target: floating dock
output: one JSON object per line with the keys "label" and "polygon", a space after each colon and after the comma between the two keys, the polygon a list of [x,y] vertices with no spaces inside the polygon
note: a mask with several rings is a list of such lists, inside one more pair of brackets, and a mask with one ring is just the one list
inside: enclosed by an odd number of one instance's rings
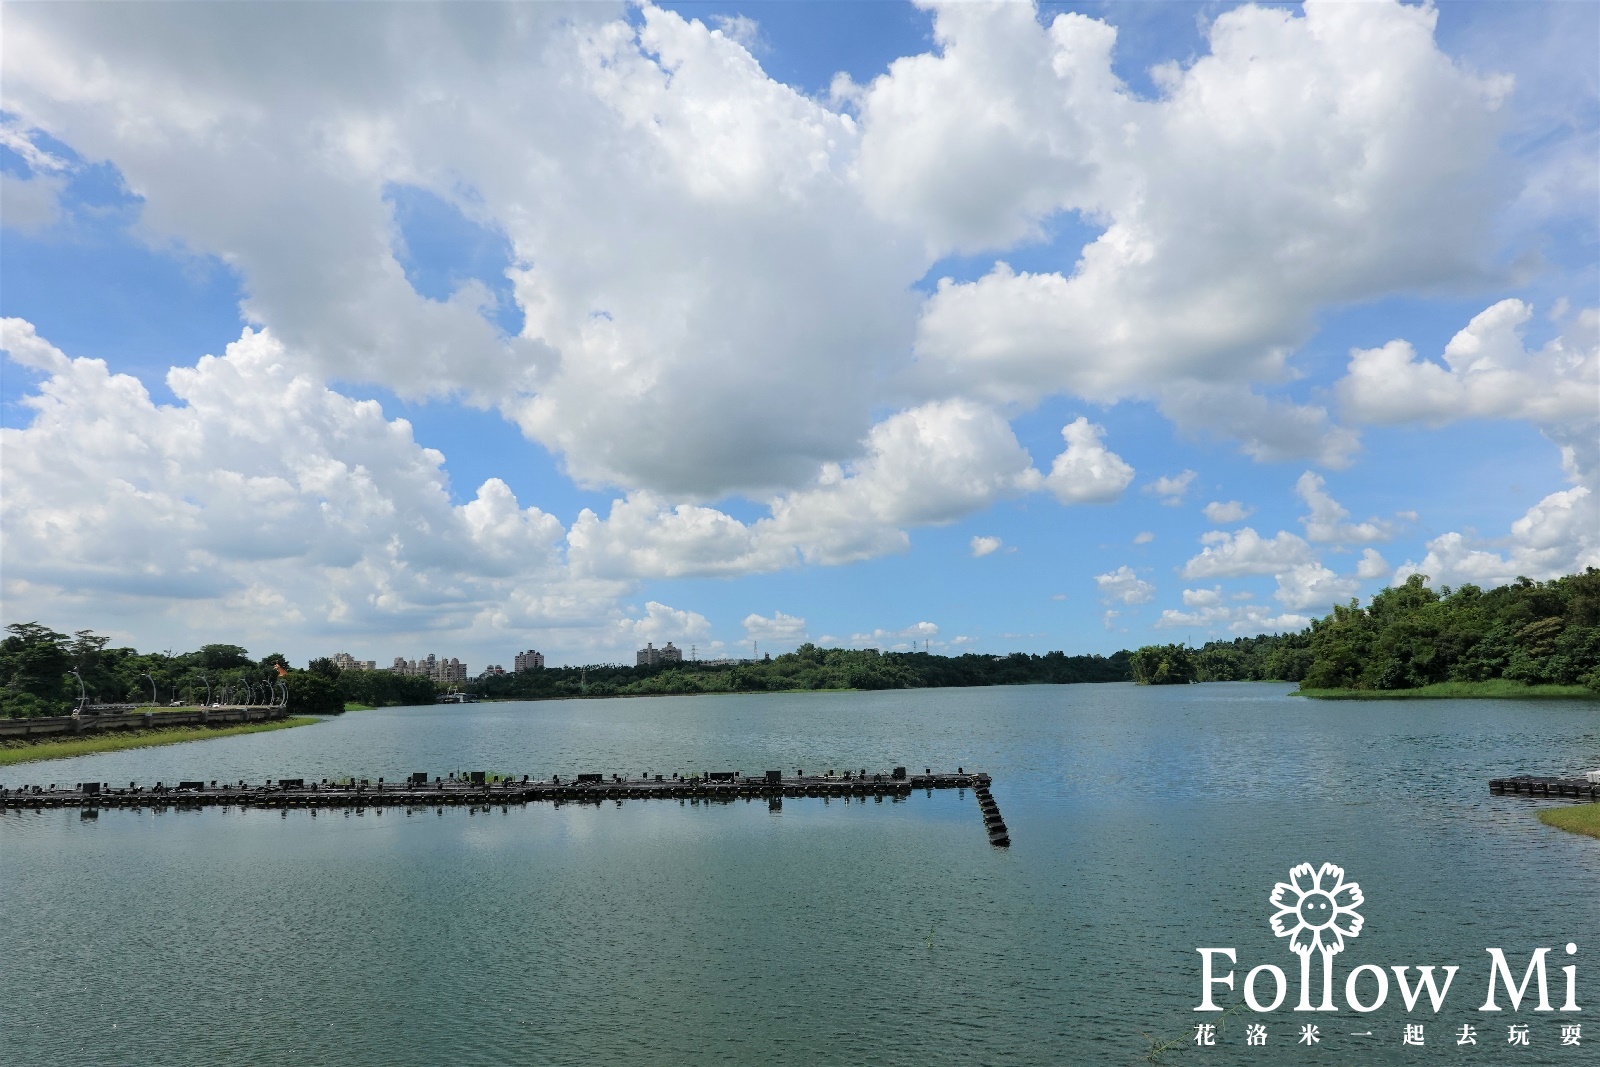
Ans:
{"label": "floating dock", "polygon": [[1600,799],[1600,782],[1590,778],[1573,778],[1530,776],[1522,776],[1492,779],[1489,783],[1490,793],[1497,795],[1508,794],[1596,801]]}
{"label": "floating dock", "polygon": [[974,772],[908,774],[904,767],[885,773],[853,772],[787,776],[777,770],[750,777],[737,770],[690,777],[659,775],[626,778],[616,774],[583,773],[538,780],[474,772],[440,777],[417,771],[393,783],[382,778],[338,781],[285,778],[256,783],[190,780],[142,786],[132,781],[124,788],[101,782],[0,787],[0,807],[11,809],[75,807],[89,811],[101,808],[183,808],[224,807],[296,809],[390,807],[428,808],[446,805],[505,805],[538,802],[602,803],[606,801],[673,799],[709,802],[763,799],[776,808],[787,798],[838,797],[899,801],[918,790],[972,789],[980,805],[992,845],[1009,846],[1008,832],[989,791],[990,775]]}

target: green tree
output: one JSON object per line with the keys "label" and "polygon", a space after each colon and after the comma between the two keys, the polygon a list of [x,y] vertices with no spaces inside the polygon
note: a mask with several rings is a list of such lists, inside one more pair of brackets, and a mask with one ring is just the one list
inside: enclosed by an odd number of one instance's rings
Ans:
{"label": "green tree", "polygon": [[198,652],[201,667],[208,670],[217,671],[254,666],[245,648],[230,644],[206,644]]}
{"label": "green tree", "polygon": [[77,693],[66,685],[68,673],[73,664],[68,636],[35,622],[8,624],[9,636],[0,641],[0,712],[9,717],[32,717],[63,714],[69,709]]}
{"label": "green tree", "polygon": [[1142,685],[1186,684],[1197,680],[1197,673],[1193,655],[1189,649],[1181,645],[1170,644],[1163,646],[1144,646],[1134,651],[1129,658],[1133,681]]}
{"label": "green tree", "polygon": [[294,670],[287,673],[281,679],[288,691],[288,709],[297,714],[338,714],[343,712],[345,702],[337,682],[322,675],[308,671]]}
{"label": "green tree", "polygon": [[321,657],[310,660],[307,668],[310,672],[328,678],[337,680],[342,673],[340,668],[328,657]]}

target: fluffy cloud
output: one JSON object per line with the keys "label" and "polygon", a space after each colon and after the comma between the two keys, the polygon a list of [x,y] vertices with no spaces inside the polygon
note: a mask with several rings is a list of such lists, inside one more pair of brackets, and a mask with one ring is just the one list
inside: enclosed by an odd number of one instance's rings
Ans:
{"label": "fluffy cloud", "polygon": [[1184,470],[1180,474],[1160,477],[1143,487],[1143,492],[1149,495],[1157,496],[1163,504],[1170,506],[1180,506],[1197,474],[1192,470]]}
{"label": "fluffy cloud", "polygon": [[[853,633],[847,643],[859,647],[875,647],[881,650],[905,651],[922,649],[924,642],[933,643],[940,632],[940,628],[932,622],[923,621],[899,630],[875,629],[869,632]],[[950,644],[957,645],[968,643],[970,639],[958,637],[952,639]],[[818,641],[823,644],[842,643],[833,638],[825,636]]]}
{"label": "fluffy cloud", "polygon": [[975,558],[981,558],[994,553],[1002,547],[1003,543],[1001,538],[993,536],[974,536],[970,542],[970,553]]}
{"label": "fluffy cloud", "polygon": [[1383,556],[1376,550],[1369,547],[1364,549],[1356,570],[1356,576],[1363,580],[1373,580],[1384,576],[1389,569],[1389,565]]}
{"label": "fluffy cloud", "polygon": [[1208,521],[1221,525],[1239,522],[1250,516],[1255,509],[1238,501],[1229,501],[1225,502],[1212,502],[1205,505],[1202,511]]}
{"label": "fluffy cloud", "polygon": [[[153,239],[216,255],[241,273],[246,309],[329,379],[377,382],[405,396],[460,395],[500,409],[534,439],[561,454],[575,479],[689,497],[793,487],[808,480],[821,462],[849,458],[868,429],[888,356],[908,350],[917,302],[908,286],[927,269],[921,245],[865,206],[852,171],[860,140],[853,121],[768,78],[737,37],[647,5],[631,25],[621,5],[387,7],[362,13],[310,6],[289,17],[261,8],[32,13],[6,21],[7,108],[91,158],[112,160],[143,199],[141,226]],[[487,290],[476,281],[437,301],[414,291],[400,262],[392,193],[397,187],[430,192],[510,242],[509,276],[526,326],[508,338],[485,318]]]}
{"label": "fluffy cloud", "polygon": [[1508,536],[1497,541],[1479,539],[1451,531],[1427,542],[1427,553],[1420,562],[1408,560],[1397,569],[1396,581],[1415,573],[1427,575],[1434,583],[1458,585],[1469,582],[1486,586],[1503,584],[1522,576],[1542,580],[1600,565],[1600,500],[1588,487],[1580,486],[1547,495],[1513,523]]}
{"label": "fluffy cloud", "polygon": [[[867,89],[861,107],[864,162],[884,143],[882,167],[863,169],[879,195],[958,248],[1003,248],[1058,211],[1074,211],[1103,230],[1066,271],[1018,272],[1001,263],[977,282],[942,281],[918,327],[917,350],[930,376],[960,377],[991,396],[1021,400],[1060,390],[1098,399],[1160,395],[1176,382],[1237,386],[1281,377],[1289,351],[1313,333],[1318,308],[1409,287],[1480,276],[1494,206],[1506,195],[1489,177],[1508,80],[1480,77],[1441,54],[1433,39],[1436,12],[1426,6],[1310,2],[1302,14],[1244,5],[1219,15],[1208,28],[1209,54],[1157,71],[1164,92],[1154,100],[1137,99],[1109,72],[1113,34],[1096,21],[1065,12],[1041,27],[1026,8],[953,4],[935,8],[941,54],[899,63]],[[912,115],[924,150],[974,137],[984,148],[956,165],[921,166],[905,131]],[[1348,452],[1352,438],[1319,446],[1328,429],[1308,410],[1294,451]],[[1246,440],[1262,451],[1279,449],[1280,426]],[[1227,429],[1236,411],[1212,410],[1205,423]]]}
{"label": "fluffy cloud", "polygon": [[1325,481],[1320,475],[1307,471],[1296,481],[1295,492],[1308,506],[1311,511],[1301,519],[1306,529],[1306,537],[1310,542],[1351,543],[1383,542],[1391,539],[1395,530],[1394,523],[1375,518],[1361,523],[1348,523],[1349,511],[1337,503],[1325,490]]}
{"label": "fluffy cloud", "polygon": [[1575,315],[1566,332],[1535,352],[1527,349],[1521,337],[1534,309],[1522,300],[1506,299],[1478,314],[1444,346],[1443,365],[1420,359],[1411,344],[1397,339],[1379,348],[1352,351],[1347,375],[1337,386],[1340,401],[1350,417],[1373,423],[1423,422],[1438,426],[1461,418],[1520,418],[1539,423],[1595,419],[1595,396],[1600,387],[1600,311],[1590,308]]}
{"label": "fluffy cloud", "polygon": [[1294,631],[1304,629],[1312,620],[1307,616],[1288,612],[1276,614],[1262,606],[1245,604],[1233,607],[1218,605],[1205,606],[1193,611],[1180,611],[1176,609],[1165,609],[1152,626],[1159,629],[1198,629],[1209,632],[1258,633]]}
{"label": "fluffy cloud", "polygon": [[1209,589],[1186,589],[1182,591],[1182,599],[1185,606],[1193,608],[1207,608],[1219,605],[1222,601],[1222,592],[1220,586],[1215,586]]}
{"label": "fluffy cloud", "polygon": [[[1067,446],[1043,475],[1011,431],[1008,416],[1049,394],[1154,400],[1181,429],[1230,437],[1255,458],[1347,463],[1358,442],[1322,408],[1257,392],[1291,379],[1290,357],[1326,307],[1478,276],[1501,189],[1492,181],[1505,80],[1476,75],[1438,50],[1431,7],[1311,1],[1302,13],[1240,6],[1211,22],[1205,55],[1158,72],[1160,94],[1140,99],[1113,74],[1114,28],[1077,13],[1040,20],[1031,5],[938,4],[933,52],[899,60],[868,86],[837,85],[838,111],[769,78],[753,56],[749,21],[698,22],[649,5],[297,7],[21,6],[7,12],[5,141],[31,169],[30,187],[65,173],[34,128],[117,170],[140,199],[139,236],[221,260],[242,280],[244,316],[262,329],[168,380],[181,403],[157,406],[136,382],[53,350],[21,323],[6,326],[13,358],[46,374],[32,427],[6,433],[7,592],[15,602],[160,591],[215,604],[377,632],[558,627],[601,643],[701,625],[658,604],[641,617],[620,606],[639,578],[740,574],[864,559],[905,549],[908,528],[954,521],[1001,500],[1047,489],[1065,504],[1117,499],[1134,474],[1082,417],[1061,430]],[[1543,420],[1581,483],[1594,468],[1595,435],[1538,385],[1593,380],[1596,316],[1579,314],[1558,344],[1526,353],[1513,300],[1475,318],[1445,353],[1448,366],[1368,361],[1433,400],[1406,418],[1479,403],[1492,379],[1523,399],[1494,411]],[[494,479],[453,504],[440,455],[417,446],[407,425],[326,388],[328,381],[375,382],[405,397],[448,396],[502,413],[584,485],[616,488],[607,515],[585,510],[568,530]],[[397,198],[431,195],[507,245],[505,270],[426,297],[407,275]],[[1281,599],[1332,588],[1301,539],[1244,529],[1208,542],[1185,575],[1279,574]],[[1065,212],[1099,235],[1056,271],[1016,272],[1001,261],[977,281],[942,280],[926,300],[914,286],[949,252],[994,253],[1048,236]],[[1582,495],[1548,499],[1504,559],[1574,557]],[[1387,420],[1357,370],[1339,390],[1345,416]],[[767,517],[745,522],[712,505],[734,494],[767,506]],[[1193,471],[1150,487],[1177,504]],[[521,329],[502,330],[493,310],[521,312]]]}
{"label": "fluffy cloud", "polygon": [[1044,481],[1002,417],[987,407],[961,401],[930,404],[894,415],[873,427],[866,441],[867,456],[848,465],[826,464],[809,487],[771,499],[769,517],[747,524],[712,508],[687,504],[671,505],[649,493],[635,493],[614,502],[606,520],[586,509],[575,522],[569,537],[573,567],[581,573],[607,577],[722,575],[775,570],[805,562],[835,565],[903,550],[910,543],[902,527],[950,522],[1001,499],[1037,489]]}
{"label": "fluffy cloud", "polygon": [[752,613],[742,621],[747,639],[766,642],[787,643],[797,643],[804,640],[806,633],[806,619],[775,611],[771,618]]}
{"label": "fluffy cloud", "polygon": [[[1321,307],[1473,275],[1501,190],[1490,180],[1505,80],[1475,76],[1437,49],[1431,7],[1311,2],[1301,13],[1240,6],[1210,24],[1208,54],[1160,72],[1161,95],[1139,99],[1113,73],[1114,27],[1072,12],[1041,22],[1030,4],[936,4],[934,52],[900,59],[867,86],[839,86],[855,117],[772,80],[754,58],[749,20],[698,21],[649,5],[394,5],[368,10],[311,5],[296,9],[25,6],[10,13],[4,45],[10,129],[37,128],[118,169],[141,198],[140,232],[153,241],[215,256],[240,274],[249,320],[268,326],[324,380],[376,382],[404,396],[457,396],[501,411],[583,483],[699,504],[735,493],[761,499],[806,488],[821,464],[857,461],[876,412],[961,397],[1029,401],[1051,393],[1158,399],[1181,424],[1223,433],[1260,458],[1304,455],[1337,464],[1355,445],[1319,408],[1256,397],[1250,384],[1278,381]],[[395,207],[397,190],[434,195],[509,245],[505,276],[464,281],[440,300],[417,293],[406,274]],[[927,302],[912,287],[948,251],[1002,250],[1047,234],[1064,211],[1102,230],[1062,272],[1017,273],[1002,265],[973,283],[944,282]],[[488,318],[506,281],[525,325],[509,337]],[[1108,498],[1123,469],[1109,456],[1087,491]],[[1076,463],[1052,486],[1079,500]]]}
{"label": "fluffy cloud", "polygon": [[153,609],[165,613],[169,629],[275,632],[277,623],[304,623],[310,633],[401,634],[489,625],[484,613],[503,613],[506,624],[589,633],[573,641],[601,640],[618,617],[615,586],[568,579],[562,557],[563,528],[550,514],[521,506],[503,481],[489,478],[466,503],[452,504],[441,453],[417,445],[406,421],[386,419],[377,403],[353,401],[314,382],[273,335],[248,331],[224,353],[171,371],[166,382],[180,403],[158,406],[135,378],[111,373],[101,360],[67,358],[18,319],[3,321],[0,342],[13,358],[49,375],[24,403],[34,411],[30,426],[0,430],[6,457],[6,489],[0,510],[7,548],[7,603],[15,611],[53,616],[64,602],[88,599],[107,615]]}
{"label": "fluffy cloud", "polygon": [[1592,307],[1571,315],[1562,332],[1537,351],[1528,350],[1522,336],[1534,309],[1522,300],[1502,300],[1474,317],[1445,347],[1442,364],[1420,359],[1410,343],[1398,339],[1376,349],[1352,351],[1347,375],[1336,386],[1345,414],[1356,420],[1375,423],[1420,422],[1435,426],[1466,418],[1513,418],[1531,421],[1562,449],[1564,465],[1572,479],[1593,486],[1600,477],[1600,312]]}
{"label": "fluffy cloud", "polygon": [[1272,575],[1286,572],[1296,567],[1315,562],[1309,545],[1303,539],[1286,531],[1280,531],[1272,539],[1263,539],[1253,528],[1246,526],[1234,532],[1212,531],[1201,536],[1203,550],[1185,564],[1182,574],[1185,579],[1229,578],[1253,575]]}
{"label": "fluffy cloud", "polygon": [[1313,562],[1298,565],[1278,574],[1275,597],[1288,608],[1298,611],[1314,609],[1320,614],[1326,614],[1335,603],[1341,603],[1355,596],[1360,589],[1357,578],[1341,576],[1320,563]]}
{"label": "fluffy cloud", "polygon": [[1103,442],[1104,428],[1080,417],[1061,430],[1068,447],[1055,458],[1044,485],[1064,504],[1102,503],[1117,500],[1134,477],[1134,470],[1118,456],[1105,448]]}
{"label": "fluffy cloud", "polygon": [[1133,605],[1146,603],[1153,599],[1155,594],[1154,585],[1139,578],[1129,566],[1123,565],[1114,571],[1099,575],[1094,579],[1101,592],[1103,600],[1107,603],[1120,603],[1126,605]]}
{"label": "fluffy cloud", "polygon": [[1166,386],[1161,393],[1159,407],[1179,428],[1204,437],[1236,440],[1242,452],[1266,463],[1306,458],[1333,468],[1348,467],[1361,447],[1357,432],[1334,424],[1326,408],[1265,397],[1246,387],[1205,382],[1185,382]]}
{"label": "fluffy cloud", "polygon": [[647,601],[643,617],[623,621],[619,626],[634,638],[634,643],[675,641],[682,644],[696,638],[704,639],[710,632],[710,625],[705,617],[696,612],[680,610],[654,601]]}
{"label": "fluffy cloud", "polygon": [[1140,531],[1133,539],[1133,544],[1138,545],[1142,545],[1150,543],[1155,540],[1155,534],[1150,531]]}
{"label": "fluffy cloud", "polygon": [[1378,349],[1353,352],[1348,375],[1337,385],[1342,403],[1350,416],[1372,422],[1416,421],[1436,425],[1463,418],[1516,418],[1531,421],[1561,449],[1563,467],[1576,486],[1547,495],[1513,523],[1507,535],[1496,540],[1451,531],[1429,540],[1422,561],[1408,560],[1397,569],[1396,580],[1421,572],[1439,583],[1494,585],[1522,576],[1544,579],[1600,563],[1600,403],[1600,311],[1589,309],[1574,313],[1560,306],[1553,318],[1565,320],[1561,333],[1535,352],[1528,349],[1522,337],[1533,313],[1530,304],[1504,299],[1473,318],[1445,347],[1443,365],[1419,359],[1408,343],[1396,340]]}
{"label": "fluffy cloud", "polygon": [[1094,207],[1102,177],[1099,158],[1111,123],[1094,112],[1121,97],[1110,69],[1115,29],[1080,15],[1061,16],[1042,29],[1031,4],[945,4],[935,7],[934,33],[939,52],[898,59],[887,74],[856,94],[864,132],[860,166],[865,194],[878,211],[923,232],[934,252],[1002,247],[1040,234],[1043,220],[1058,210]]}

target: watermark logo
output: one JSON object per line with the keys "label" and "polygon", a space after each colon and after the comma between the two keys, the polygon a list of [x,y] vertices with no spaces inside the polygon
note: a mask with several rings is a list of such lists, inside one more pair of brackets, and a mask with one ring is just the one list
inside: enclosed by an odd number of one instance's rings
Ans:
{"label": "watermark logo", "polygon": [[1290,949],[1306,958],[1315,950],[1327,957],[1340,952],[1345,948],[1344,938],[1358,938],[1364,921],[1357,910],[1365,901],[1358,882],[1346,881],[1344,869],[1327,862],[1315,871],[1310,863],[1303,863],[1290,870],[1290,881],[1276,883],[1269,899],[1276,911],[1269,920],[1275,936],[1290,938]]}
{"label": "watermark logo", "polygon": [[[1338,865],[1324,862],[1319,866],[1303,862],[1290,869],[1287,881],[1278,882],[1269,893],[1271,930],[1299,960],[1298,996],[1294,1012],[1374,1012],[1384,1005],[1395,988],[1408,1016],[1423,1006],[1436,1014],[1442,1011],[1462,964],[1394,964],[1358,963],[1344,974],[1342,1008],[1336,1001],[1335,957],[1347,952],[1368,921],[1360,911],[1367,903],[1360,885]],[[1237,950],[1231,947],[1197,948],[1201,961],[1201,1003],[1193,1010],[1204,1013],[1247,1009],[1260,1015],[1277,1011],[1288,999],[1290,977],[1275,963],[1262,963],[1250,968],[1236,988]],[[1533,948],[1519,982],[1515,969],[1502,947],[1487,947],[1487,992],[1477,1012],[1502,1013],[1501,999],[1514,1014],[1528,1001],[1533,1012],[1578,1013],[1576,963],[1561,967],[1565,997],[1559,1008],[1553,1008],[1547,962],[1551,947]],[[1403,1044],[1420,1045],[1427,1041],[1424,1023],[1407,1022],[1402,1033]],[[1530,1044],[1529,1024],[1512,1022],[1507,1028],[1508,1044]],[[1574,1022],[1561,1024],[1560,1045],[1574,1046],[1581,1043],[1581,1026]],[[1264,1023],[1253,1023],[1245,1028],[1246,1045],[1265,1045],[1268,1033]],[[1221,1025],[1201,1024],[1196,1027],[1196,1044],[1215,1044]],[[1322,1038],[1317,1024],[1301,1024],[1298,1042],[1316,1045]],[[1215,1001],[1220,989],[1242,996],[1243,1004],[1227,1010]],[[1477,1028],[1465,1024],[1456,1035],[1458,1044],[1476,1044]],[[1565,956],[1577,956],[1575,941],[1564,945]],[[1350,1033],[1351,1038],[1373,1037],[1371,1030]]]}

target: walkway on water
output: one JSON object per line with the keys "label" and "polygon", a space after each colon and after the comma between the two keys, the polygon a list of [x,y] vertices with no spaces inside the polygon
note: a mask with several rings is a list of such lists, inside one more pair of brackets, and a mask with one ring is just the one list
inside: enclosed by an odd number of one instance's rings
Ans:
{"label": "walkway on water", "polygon": [[1489,785],[1491,793],[1520,795],[1600,801],[1600,782],[1590,778],[1571,778],[1528,776],[1524,775],[1506,778],[1491,779]]}
{"label": "walkway on water", "polygon": [[777,770],[749,778],[738,771],[716,772],[693,778],[658,775],[626,779],[619,775],[586,774],[538,780],[492,777],[482,772],[443,778],[416,771],[400,782],[387,782],[384,778],[339,782],[278,779],[257,784],[194,780],[113,788],[109,783],[0,786],[0,807],[11,809],[69,807],[160,808],[239,807],[305,809],[392,806],[424,808],[446,805],[505,805],[544,801],[586,803],[640,799],[673,799],[711,802],[762,799],[777,808],[785,798],[838,797],[899,801],[918,790],[973,789],[992,845],[1009,846],[1009,833],[990,792],[991,776],[975,772],[907,774],[904,767],[891,772],[868,774],[864,770],[835,774],[786,776]]}

